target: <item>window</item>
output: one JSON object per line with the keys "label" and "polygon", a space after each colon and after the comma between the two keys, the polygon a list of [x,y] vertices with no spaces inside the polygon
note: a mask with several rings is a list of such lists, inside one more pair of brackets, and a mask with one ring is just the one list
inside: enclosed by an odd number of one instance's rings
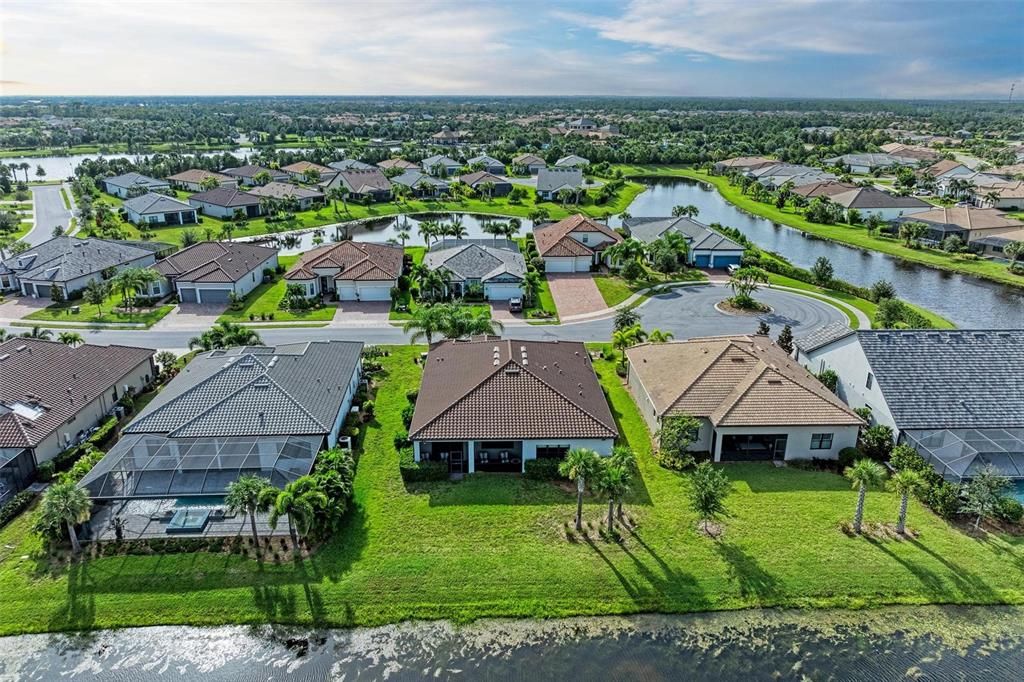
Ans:
{"label": "window", "polygon": [[833,433],[820,433],[818,434],[812,434],[810,448],[812,450],[828,450],[832,449],[833,439]]}
{"label": "window", "polygon": [[581,237],[581,239],[582,243],[587,244],[589,240],[589,235],[584,233]]}
{"label": "window", "polygon": [[820,361],[819,374],[824,372],[826,367],[824,358]]}
{"label": "window", "polygon": [[539,459],[563,459],[569,450],[569,446],[557,446],[543,445],[536,448],[536,457]]}
{"label": "window", "polygon": [[871,389],[873,385],[873,374],[870,372],[868,372],[866,382],[866,387],[867,389]]}

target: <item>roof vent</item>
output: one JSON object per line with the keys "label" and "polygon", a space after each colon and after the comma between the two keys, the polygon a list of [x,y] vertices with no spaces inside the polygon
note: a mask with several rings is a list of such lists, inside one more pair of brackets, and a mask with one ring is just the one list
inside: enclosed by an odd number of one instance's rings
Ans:
{"label": "roof vent", "polygon": [[505,370],[506,374],[518,374],[520,371],[520,366],[514,363],[509,363]]}
{"label": "roof vent", "polygon": [[18,346],[15,350],[16,352],[20,352],[24,351],[27,347],[25,344]]}
{"label": "roof vent", "polygon": [[0,355],[0,361],[2,361],[7,359],[11,356],[7,353]]}

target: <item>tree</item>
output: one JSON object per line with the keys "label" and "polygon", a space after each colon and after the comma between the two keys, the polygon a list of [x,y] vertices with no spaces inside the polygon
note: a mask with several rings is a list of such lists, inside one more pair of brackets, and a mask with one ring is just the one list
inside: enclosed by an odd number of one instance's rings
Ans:
{"label": "tree", "polygon": [[110,285],[108,281],[94,279],[87,284],[83,291],[83,299],[88,303],[96,306],[97,310],[97,317],[102,317],[102,305],[110,295]]}
{"label": "tree", "polygon": [[909,221],[904,223],[900,226],[899,233],[900,238],[904,240],[906,247],[910,248],[912,244],[919,246],[920,240],[927,232],[929,228],[925,223],[917,221]]}
{"label": "tree", "polygon": [[969,483],[961,487],[963,501],[960,512],[977,516],[974,525],[976,531],[980,528],[980,524],[983,519],[993,517],[998,506],[1003,492],[1009,485],[1009,480],[1000,474],[990,463],[972,477]]}
{"label": "tree", "polygon": [[164,350],[158,352],[154,357],[154,359],[161,369],[165,374],[174,365],[177,360],[177,356],[171,351]]}
{"label": "tree", "polygon": [[65,303],[66,299],[65,293],[63,287],[59,285],[52,285],[50,293],[51,301],[56,305],[61,305]]}
{"label": "tree", "polygon": [[694,218],[699,215],[699,208],[694,205],[675,205],[672,210],[672,217],[683,217]]}
{"label": "tree", "polygon": [[655,328],[648,333],[647,340],[652,343],[664,343],[673,339],[675,335],[671,332],[665,331]]}
{"label": "tree", "polygon": [[794,340],[791,326],[787,324],[780,333],[777,339],[777,345],[788,354],[792,353],[794,345]]}
{"label": "tree", "polygon": [[837,391],[839,378],[838,374],[832,369],[824,369],[816,375],[816,378],[827,388],[834,393]]}
{"label": "tree", "polygon": [[224,502],[227,509],[232,513],[243,513],[249,516],[251,529],[254,545],[259,545],[259,539],[256,523],[256,512],[264,512],[269,510],[269,494],[265,494],[266,490],[273,489],[268,479],[253,474],[249,474],[240,477],[227,485]]}
{"label": "tree", "polygon": [[630,473],[623,467],[608,459],[600,461],[601,465],[598,470],[594,483],[598,492],[606,496],[608,501],[607,522],[607,530],[610,535],[614,534],[615,503],[628,493],[630,486]]}
{"label": "tree", "polygon": [[37,165],[35,173],[36,177],[41,181],[46,175],[46,171],[42,165]]}
{"label": "tree", "polygon": [[878,424],[863,429],[858,442],[858,448],[866,457],[876,461],[885,461],[890,456],[894,443],[893,432],[890,426]]}
{"label": "tree", "polygon": [[523,285],[523,289],[527,302],[532,306],[538,299],[542,284],[540,274],[535,271],[529,271],[524,276]]}
{"label": "tree", "polygon": [[[637,460],[634,452],[627,446],[615,446],[609,461],[624,470],[630,479],[638,472]],[[616,499],[617,505],[617,515],[621,520],[623,517],[623,512],[622,495]]]}
{"label": "tree", "polygon": [[1024,241],[1013,241],[1003,247],[1003,252],[1010,260],[1010,265],[1011,269],[1014,268],[1019,260],[1024,259]]}
{"label": "tree", "polygon": [[20,337],[27,338],[44,340],[48,340],[53,337],[53,332],[51,330],[45,329],[38,325],[33,325],[29,331],[22,333]]}
{"label": "tree", "polygon": [[587,482],[599,471],[600,463],[599,456],[592,450],[584,448],[574,448],[567,453],[565,459],[559,464],[559,473],[563,476],[576,482],[577,490],[577,509],[575,519],[575,528],[577,532],[582,532],[582,518],[583,498]]}
{"label": "tree", "polygon": [[77,536],[75,526],[88,520],[91,513],[91,502],[86,492],[72,481],[57,483],[48,488],[42,500],[37,528],[42,529],[56,529],[62,526],[66,527],[74,554],[80,553],[81,546]]}
{"label": "tree", "polygon": [[925,482],[920,473],[911,469],[904,469],[894,473],[887,482],[887,490],[900,494],[901,498],[896,529],[898,534],[905,534],[906,520],[909,498],[912,495],[916,496],[921,494],[925,488]]}
{"label": "tree", "polygon": [[411,332],[410,343],[416,343],[426,339],[428,346],[432,344],[435,336],[441,334],[443,323],[444,312],[440,305],[419,307],[415,311],[412,318],[403,324],[403,332],[407,334]]}
{"label": "tree", "polygon": [[706,461],[699,463],[690,478],[690,486],[688,491],[689,503],[691,509],[702,523],[705,533],[709,533],[708,522],[726,514],[725,500],[731,491],[731,484],[724,472],[714,466],[711,462]]}
{"label": "tree", "polygon": [[194,230],[190,228],[184,228],[179,234],[179,242],[183,248],[186,248],[199,242],[199,240]]}
{"label": "tree", "polygon": [[894,299],[897,293],[894,285],[888,280],[882,279],[873,283],[870,288],[870,297],[873,302],[878,303],[886,299]]}
{"label": "tree", "polygon": [[621,330],[638,325],[640,321],[640,316],[635,309],[629,308],[624,308],[617,311],[614,317],[613,326],[615,330]]}
{"label": "tree", "polygon": [[699,437],[700,422],[693,416],[683,414],[668,416],[662,419],[661,427],[654,436],[658,442],[658,449],[663,454],[676,459],[682,459],[687,457],[689,448]]}
{"label": "tree", "polygon": [[303,181],[308,184],[317,184],[321,178],[321,172],[317,168],[309,167],[302,172]]}
{"label": "tree", "polygon": [[201,191],[209,191],[218,188],[220,185],[220,183],[216,177],[211,176],[207,176],[202,179],[199,184]]}
{"label": "tree", "polygon": [[761,320],[757,329],[756,334],[762,336],[768,336],[770,333],[770,327],[765,321]]}
{"label": "tree", "polygon": [[830,260],[824,256],[820,256],[815,262],[811,270],[815,283],[822,287],[826,287],[832,282],[834,275],[834,269]]}
{"label": "tree", "polygon": [[401,228],[396,233],[396,237],[400,242],[400,243],[404,250],[407,241],[411,238],[410,231],[406,228]]}
{"label": "tree", "polygon": [[189,349],[198,347],[205,351],[238,346],[257,346],[262,345],[262,340],[255,330],[241,325],[228,322],[218,322],[215,326],[200,335],[189,340]]}
{"label": "tree", "polygon": [[879,230],[884,223],[884,221],[877,213],[870,213],[865,223],[865,227],[868,234],[872,235]]}
{"label": "tree", "polygon": [[739,307],[753,307],[755,303],[752,294],[759,289],[759,285],[768,282],[768,274],[763,270],[756,267],[743,267],[736,271],[730,278],[729,283],[734,293],[733,303]]}
{"label": "tree", "polygon": [[847,467],[844,471],[844,476],[851,481],[853,488],[859,491],[853,526],[854,532],[858,534],[861,532],[867,488],[881,484],[885,477],[885,469],[877,462],[867,458],[856,461],[852,467]]}
{"label": "tree", "polygon": [[639,324],[626,328],[613,330],[611,340],[614,348],[619,351],[621,356],[620,365],[625,368],[626,360],[625,350],[630,347],[643,342],[647,335]]}
{"label": "tree", "polygon": [[83,344],[84,344],[84,339],[81,334],[71,331],[65,331],[58,334],[58,340],[63,344],[75,348]]}
{"label": "tree", "polygon": [[266,170],[262,170],[253,175],[253,182],[258,185],[263,186],[267,185],[272,181],[272,177],[270,173]]}
{"label": "tree", "polygon": [[271,487],[266,488],[261,492],[259,500],[260,507],[269,510],[268,522],[272,529],[276,529],[279,519],[283,516],[287,517],[294,552],[299,553],[299,537],[308,533],[314,522],[317,510],[326,507],[329,503],[327,496],[320,491],[314,478],[307,475],[290,482],[281,490]]}

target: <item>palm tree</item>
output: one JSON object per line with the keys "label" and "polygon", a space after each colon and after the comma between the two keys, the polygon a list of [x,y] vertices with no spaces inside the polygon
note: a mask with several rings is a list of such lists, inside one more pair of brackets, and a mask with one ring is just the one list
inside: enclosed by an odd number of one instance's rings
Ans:
{"label": "palm tree", "polygon": [[631,260],[642,261],[646,255],[647,249],[646,245],[641,240],[634,238],[628,238],[619,243],[607,248],[605,252],[607,257],[611,259],[612,262],[621,263]]}
{"label": "palm tree", "polygon": [[505,238],[510,240],[514,239],[520,230],[522,225],[520,218],[512,217],[505,224],[503,234]]}
{"label": "palm tree", "polygon": [[406,243],[411,237],[410,231],[405,227],[403,227],[396,232],[396,237],[400,242],[404,250]]}
{"label": "palm tree", "polygon": [[58,340],[64,344],[75,348],[84,343],[84,339],[78,332],[66,331],[58,333]]}
{"label": "palm tree", "polygon": [[30,164],[26,162],[20,162],[19,167],[25,174],[25,179],[26,185],[29,181],[28,171],[30,168]]}
{"label": "palm tree", "polygon": [[693,218],[699,215],[699,208],[694,205],[678,205],[673,207],[672,212],[672,217],[684,217]]}
{"label": "palm tree", "polygon": [[111,287],[110,282],[102,280],[90,280],[84,289],[83,296],[84,300],[89,303],[96,306],[97,310],[97,317],[102,317],[102,305],[110,295]]}
{"label": "palm tree", "polygon": [[870,459],[865,458],[856,461],[853,466],[845,468],[844,475],[851,482],[853,487],[858,490],[858,498],[853,526],[854,532],[858,534],[861,532],[865,499],[868,487],[878,485],[885,479],[885,470],[880,464]]}
{"label": "palm tree", "polygon": [[38,325],[33,325],[30,331],[20,334],[24,338],[28,338],[44,340],[48,340],[52,338],[53,334],[52,330],[44,329]]}
{"label": "palm tree", "polygon": [[453,339],[474,336],[486,335],[488,336],[495,335],[504,329],[503,324],[499,321],[491,318],[489,311],[474,312],[470,307],[454,305],[436,306],[442,308],[441,317],[441,331],[448,338]]}
{"label": "palm tree", "polygon": [[886,484],[888,489],[901,495],[901,499],[896,528],[898,534],[904,534],[905,530],[908,505],[910,495],[919,495],[925,488],[924,480],[919,472],[909,469],[904,469],[893,474]]}
{"label": "palm tree", "polygon": [[430,220],[423,220],[418,225],[417,231],[420,236],[423,237],[426,247],[429,248],[431,238],[435,238],[438,236],[440,227],[436,221]]}
{"label": "palm tree", "polygon": [[984,200],[988,203],[990,207],[995,207],[997,203],[1001,200],[1001,195],[998,191],[994,190],[988,190],[984,195]]}
{"label": "palm tree", "polygon": [[262,345],[262,341],[257,332],[250,328],[241,325],[228,322],[219,322],[214,327],[200,335],[189,340],[189,349],[198,347],[205,351],[236,346],[255,346]]}
{"label": "palm tree", "polygon": [[[632,449],[626,446],[615,446],[609,461],[622,469],[627,475],[627,484],[638,471],[637,461],[634,453]],[[621,520],[623,517],[622,495],[617,498],[617,515]]]}
{"label": "palm tree", "polygon": [[454,220],[444,228],[446,236],[454,237],[457,240],[461,240],[468,237],[468,230],[463,226],[460,218],[458,221]]}
{"label": "palm tree", "polygon": [[648,333],[647,340],[652,343],[664,343],[674,338],[674,333],[667,331],[663,331],[657,328],[654,328]]}
{"label": "palm tree", "polygon": [[425,339],[428,345],[432,344],[434,336],[440,334],[444,323],[442,306],[418,307],[411,318],[403,326],[403,332],[407,334],[411,332],[410,343],[415,343]]}
{"label": "palm tree", "polygon": [[559,464],[559,474],[576,482],[577,490],[577,508],[575,520],[575,528],[577,532],[582,532],[582,519],[583,497],[585,491],[587,480],[597,473],[599,465],[599,456],[592,450],[584,448],[574,448],[567,453],[565,459]]}
{"label": "palm tree", "polygon": [[273,489],[268,479],[252,474],[242,476],[228,485],[224,503],[229,511],[236,514],[241,513],[248,514],[254,543],[258,547],[259,539],[256,524],[256,513],[268,511],[269,506],[265,505],[264,490]]}
{"label": "palm tree", "polygon": [[76,533],[75,526],[88,520],[91,512],[91,503],[87,494],[84,489],[78,487],[74,481],[52,484],[44,495],[40,510],[40,523],[46,526],[56,528],[65,525],[75,554],[80,552],[81,546]]}
{"label": "palm tree", "polygon": [[625,367],[626,361],[625,349],[642,342],[648,336],[638,324],[630,327],[614,330],[612,334],[612,341],[613,347],[620,351],[621,357],[620,362],[621,366]]}
{"label": "palm tree", "polygon": [[599,492],[605,495],[608,500],[607,525],[609,535],[614,533],[614,516],[615,502],[628,493],[630,485],[630,474],[622,467],[610,461],[602,460],[598,475],[595,481],[595,486]]}
{"label": "palm tree", "polygon": [[899,234],[905,242],[905,246],[909,248],[912,242],[917,243],[927,232],[929,228],[925,223],[918,221],[911,221],[903,223],[900,227]]}
{"label": "palm tree", "polygon": [[530,271],[525,274],[523,282],[523,289],[527,300],[531,305],[537,300],[542,286],[540,274],[535,271]]}
{"label": "palm tree", "polygon": [[283,516],[287,517],[294,552],[299,553],[299,537],[308,533],[313,524],[318,509],[326,507],[329,503],[328,497],[319,491],[315,478],[308,476],[303,476],[289,483],[281,490],[271,487],[264,489],[260,495],[260,506],[269,510],[268,524],[276,530],[279,519]]}
{"label": "palm tree", "polygon": [[556,194],[557,200],[561,203],[563,207],[573,198],[574,193],[572,189],[566,187],[559,190]]}
{"label": "palm tree", "polygon": [[342,201],[344,210],[346,214],[350,214],[350,213],[347,207],[347,197],[349,194],[349,190],[343,186],[339,186],[328,190],[328,198],[331,199],[335,214],[339,215],[336,207],[336,203],[339,199]]}

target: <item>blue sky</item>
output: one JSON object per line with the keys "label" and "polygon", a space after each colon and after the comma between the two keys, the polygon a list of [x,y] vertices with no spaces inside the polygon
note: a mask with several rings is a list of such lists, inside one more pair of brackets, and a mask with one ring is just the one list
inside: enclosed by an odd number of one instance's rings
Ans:
{"label": "blue sky", "polygon": [[172,3],[161,0],[6,0],[0,7],[0,86],[3,94],[170,94],[396,94],[787,96],[923,98],[1005,98],[1013,81],[1024,96],[1024,0],[965,1],[791,0],[658,0],[542,2],[538,0],[324,2],[317,0],[180,0]]}

